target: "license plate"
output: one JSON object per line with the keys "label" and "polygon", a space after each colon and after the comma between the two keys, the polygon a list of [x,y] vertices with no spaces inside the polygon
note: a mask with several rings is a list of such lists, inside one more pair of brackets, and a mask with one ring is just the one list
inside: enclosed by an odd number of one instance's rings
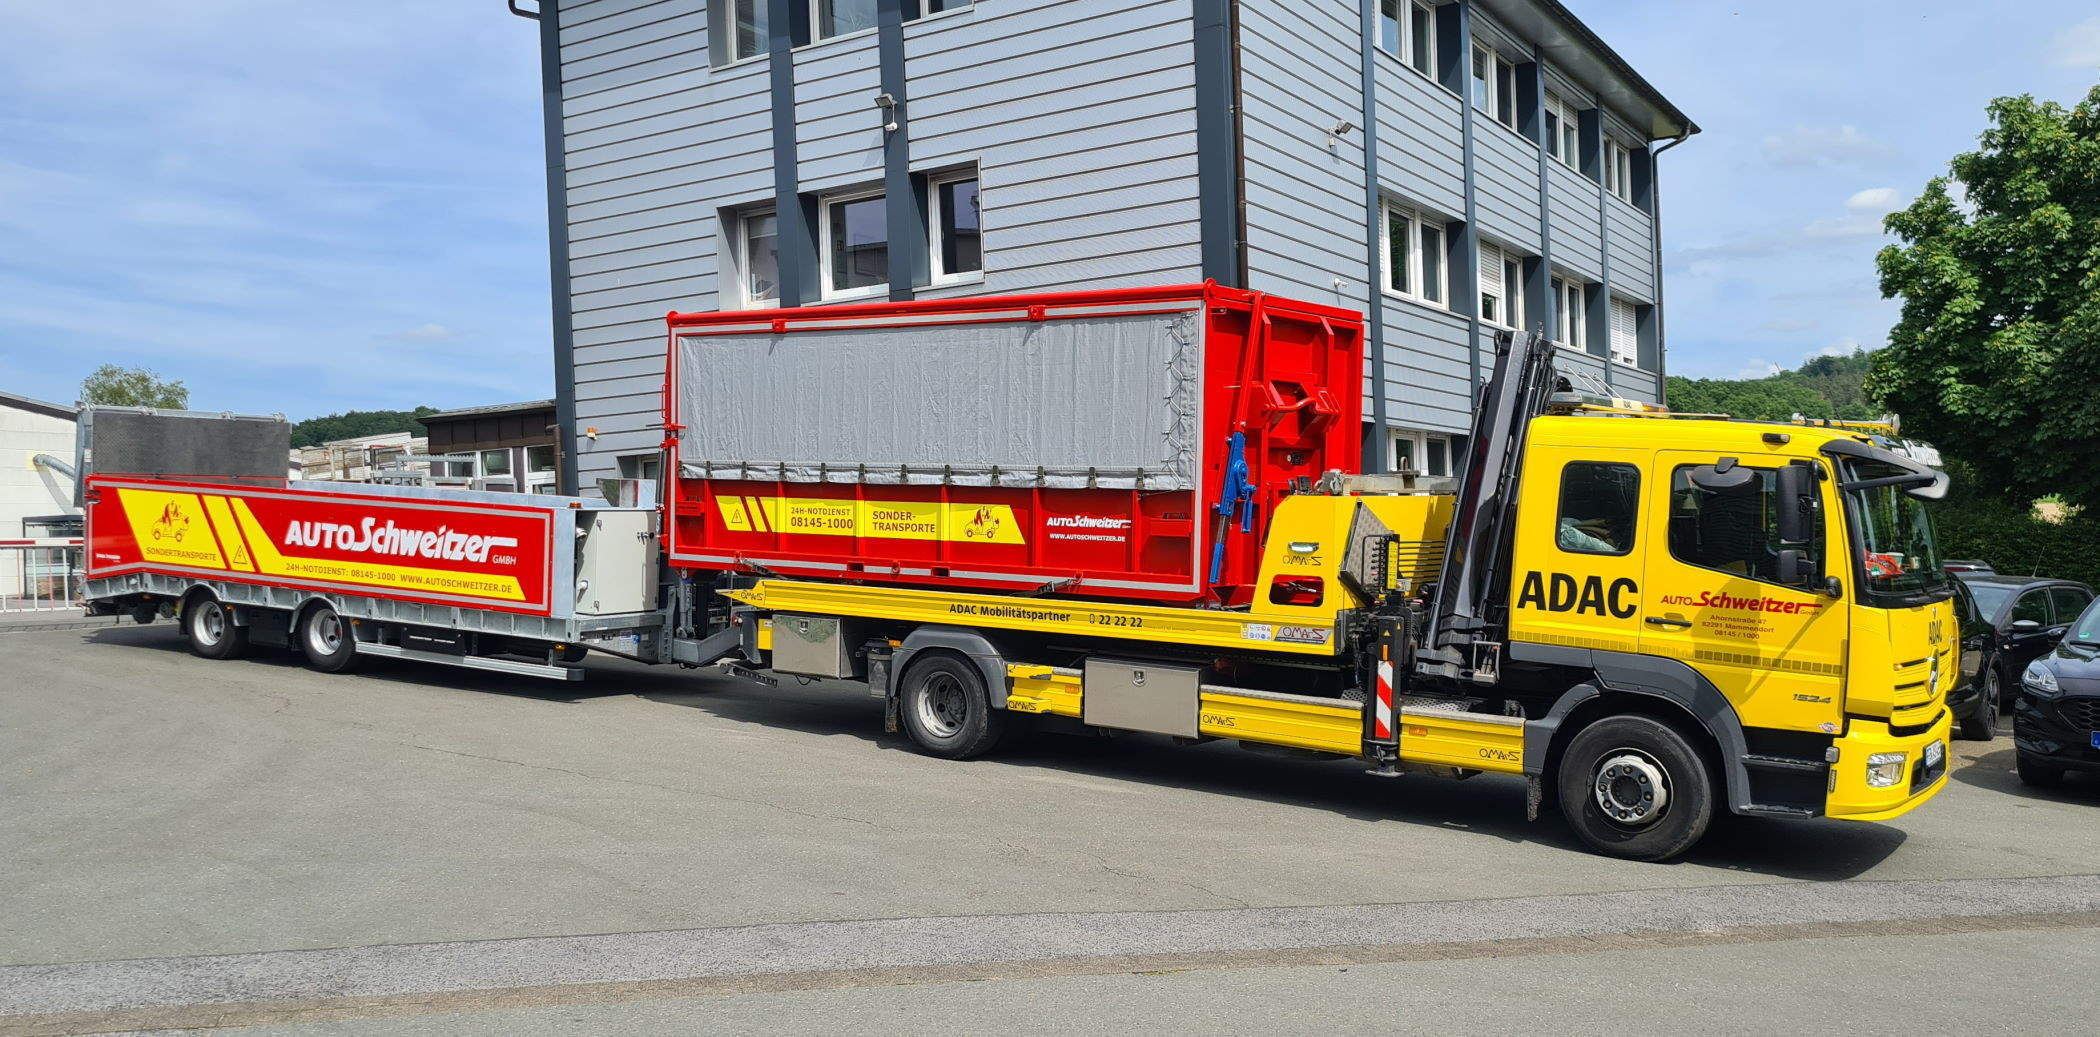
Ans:
{"label": "license plate", "polygon": [[[1944,743],[1935,742],[1928,745],[1924,751],[1923,758],[1926,767],[1935,767],[1941,762],[1944,756]],[[2096,741],[2100,741],[2100,733],[2095,734]]]}
{"label": "license plate", "polygon": [[2090,734],[2091,747],[2095,749],[2100,749],[2100,731],[2095,731]]}

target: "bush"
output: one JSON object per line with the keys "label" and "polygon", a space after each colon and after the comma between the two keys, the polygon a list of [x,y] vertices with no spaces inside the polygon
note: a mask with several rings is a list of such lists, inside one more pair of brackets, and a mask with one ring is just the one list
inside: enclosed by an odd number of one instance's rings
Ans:
{"label": "bush", "polygon": [[2058,523],[2037,519],[2032,507],[2023,507],[1976,494],[1972,482],[1958,477],[1947,498],[1932,512],[1944,557],[1985,560],[2001,573],[2072,579],[2100,588],[2100,523],[2089,510],[2077,511]]}

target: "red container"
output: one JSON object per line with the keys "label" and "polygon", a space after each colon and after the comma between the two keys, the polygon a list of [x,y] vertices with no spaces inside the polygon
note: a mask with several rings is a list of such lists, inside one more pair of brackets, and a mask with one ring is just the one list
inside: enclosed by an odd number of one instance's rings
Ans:
{"label": "red container", "polygon": [[[665,399],[669,454],[668,544],[674,566],[706,570],[767,570],[796,577],[1121,599],[1242,604],[1251,597],[1269,510],[1295,479],[1360,470],[1363,322],[1353,311],[1205,284],[1139,289],[672,315]],[[1216,509],[1228,496],[1236,433],[1249,490],[1228,521]]]}

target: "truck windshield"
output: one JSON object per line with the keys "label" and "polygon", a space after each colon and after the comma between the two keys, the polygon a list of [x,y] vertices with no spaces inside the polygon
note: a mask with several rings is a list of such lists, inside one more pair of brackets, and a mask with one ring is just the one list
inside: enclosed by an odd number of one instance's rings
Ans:
{"label": "truck windshield", "polygon": [[[1941,558],[1925,502],[1909,495],[1901,485],[1880,485],[1847,491],[1848,501],[1862,554],[1859,560],[1863,603],[1889,605],[1915,605],[1944,599],[1952,593],[1951,579],[1941,567]],[[1905,476],[1908,470],[1873,459],[1853,459],[1847,462],[1847,482],[1860,482]]]}

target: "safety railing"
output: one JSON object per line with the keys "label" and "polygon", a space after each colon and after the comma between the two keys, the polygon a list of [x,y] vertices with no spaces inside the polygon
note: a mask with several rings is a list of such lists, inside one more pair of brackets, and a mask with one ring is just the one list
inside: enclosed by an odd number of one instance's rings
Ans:
{"label": "safety railing", "polygon": [[0,614],[67,611],[81,607],[83,551],[81,538],[0,539]]}

